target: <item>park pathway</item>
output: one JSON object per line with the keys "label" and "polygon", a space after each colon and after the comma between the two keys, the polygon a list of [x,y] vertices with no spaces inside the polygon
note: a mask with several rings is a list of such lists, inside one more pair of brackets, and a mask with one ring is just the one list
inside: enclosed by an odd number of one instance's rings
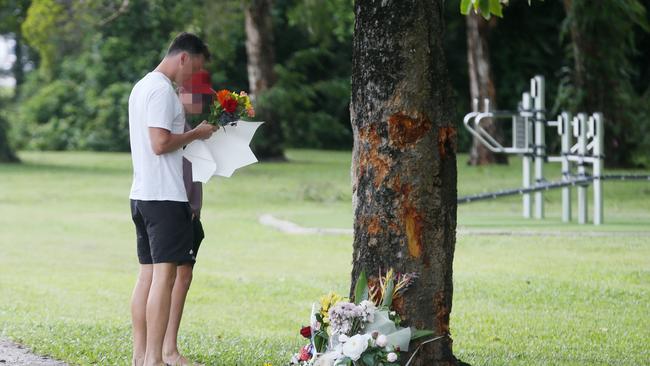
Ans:
{"label": "park pathway", "polygon": [[0,338],[0,366],[8,365],[9,366],[69,366],[61,361],[54,360],[50,358],[33,354],[29,349],[24,346],[15,343],[3,338]]}
{"label": "park pathway", "polygon": [[[500,236],[536,236],[569,237],[618,237],[623,236],[646,237],[650,237],[650,231],[590,231],[538,230],[514,230],[492,229],[470,229],[462,227],[458,227],[457,232],[459,236],[470,235],[478,235],[483,236],[487,235]],[[353,229],[335,228],[303,227],[293,222],[281,219],[269,214],[264,214],[258,217],[259,223],[265,226],[271,227],[279,231],[290,234],[314,234],[337,235],[353,235]]]}

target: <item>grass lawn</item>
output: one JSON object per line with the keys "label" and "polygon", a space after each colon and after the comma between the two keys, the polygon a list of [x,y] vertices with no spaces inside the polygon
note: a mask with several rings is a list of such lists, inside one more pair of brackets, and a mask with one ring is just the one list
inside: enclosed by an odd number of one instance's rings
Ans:
{"label": "grass lawn", "polygon": [[[455,286],[451,323],[455,355],[472,365],[649,365],[650,357],[650,184],[646,182],[605,182],[605,226],[561,224],[559,191],[546,193],[547,221],[520,219],[521,198],[514,197],[459,206],[458,224],[464,233],[458,237],[454,266]],[[349,165],[350,153],[301,150],[291,150],[289,163],[264,163],[245,168],[229,179],[215,179],[206,186],[203,219],[206,232],[182,324],[181,347],[189,357],[210,365],[283,365],[302,342],[297,329],[307,322],[311,303],[328,290],[347,293],[351,263],[351,236],[299,236],[283,234],[258,224],[258,215],[268,213],[309,226],[350,228],[352,221]],[[129,300],[138,267],[128,199],[131,177],[129,154],[24,152],[22,165],[0,165],[0,335],[28,345],[37,352],[82,365],[128,365],[131,357]],[[465,166],[466,156],[459,156],[459,195],[520,186],[520,162],[515,159],[506,167],[474,168]],[[507,231],[515,235],[477,235],[471,233],[495,229]],[[547,165],[550,177],[559,177],[559,169]]]}

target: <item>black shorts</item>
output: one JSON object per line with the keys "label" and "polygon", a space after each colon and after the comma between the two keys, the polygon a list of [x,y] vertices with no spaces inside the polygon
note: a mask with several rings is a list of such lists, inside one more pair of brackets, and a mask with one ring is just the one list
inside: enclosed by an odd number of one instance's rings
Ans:
{"label": "black shorts", "polygon": [[137,242],[137,253],[140,264],[169,263],[193,263],[195,256],[193,235],[194,227],[191,208],[187,202],[167,201],[152,201],[130,200],[132,218],[136,228]]}
{"label": "black shorts", "polygon": [[204,237],[204,232],[201,221],[198,217],[195,217],[192,222],[193,226],[193,244],[192,251],[190,252],[192,259],[191,263],[192,265],[196,262],[196,258],[199,248]]}

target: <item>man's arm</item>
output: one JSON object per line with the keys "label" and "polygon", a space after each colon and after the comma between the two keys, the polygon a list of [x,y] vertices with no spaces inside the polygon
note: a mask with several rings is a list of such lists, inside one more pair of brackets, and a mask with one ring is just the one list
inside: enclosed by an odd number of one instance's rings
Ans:
{"label": "man's arm", "polygon": [[219,128],[209,124],[205,121],[204,121],[193,129],[181,134],[173,134],[168,130],[163,128],[153,127],[148,127],[152,150],[156,155],[160,155],[178,150],[179,149],[193,141],[199,139],[207,139]]}

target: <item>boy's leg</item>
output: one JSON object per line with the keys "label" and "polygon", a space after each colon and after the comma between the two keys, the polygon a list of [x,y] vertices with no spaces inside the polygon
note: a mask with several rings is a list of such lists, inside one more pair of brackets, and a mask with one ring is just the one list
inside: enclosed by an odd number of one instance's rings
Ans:
{"label": "boy's leg", "polygon": [[146,345],[145,366],[159,366],[162,362],[162,346],[165,333],[169,318],[171,299],[171,294],[176,275],[176,263],[155,263],[153,266],[153,273],[150,291],[146,307],[146,323],[147,334]]}
{"label": "boy's leg", "polygon": [[169,364],[173,364],[179,361],[183,364],[189,362],[185,359],[182,359],[177,344],[177,339],[185,301],[192,279],[193,265],[188,263],[177,267],[176,279],[172,291],[172,297],[169,320],[163,344],[163,360]]}
{"label": "boy's leg", "polygon": [[149,264],[142,264],[140,268],[139,274],[133,291],[131,303],[132,326],[133,336],[133,348],[132,365],[137,366],[143,365],[146,349],[146,306],[153,274],[153,265]]}

